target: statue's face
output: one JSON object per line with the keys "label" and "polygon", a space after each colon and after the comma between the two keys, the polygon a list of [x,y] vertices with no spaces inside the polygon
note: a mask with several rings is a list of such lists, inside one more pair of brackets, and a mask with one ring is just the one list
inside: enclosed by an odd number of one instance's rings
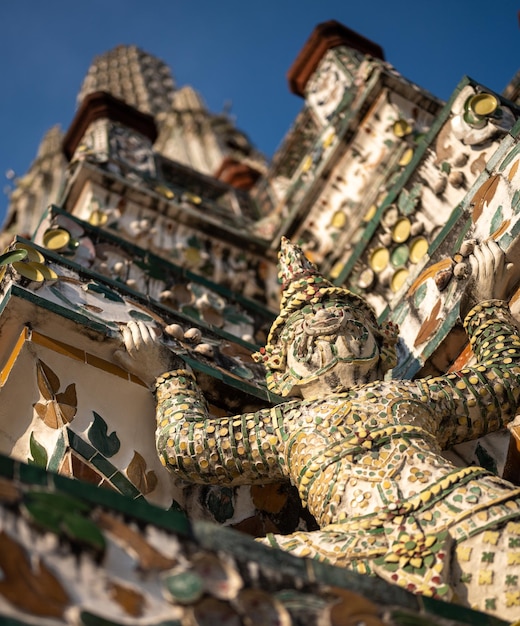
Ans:
{"label": "statue's face", "polygon": [[379,365],[380,359],[380,351],[377,339],[377,330],[360,310],[337,303],[328,303],[324,302],[304,309],[287,322],[282,338],[286,341],[286,370],[294,381],[294,392],[299,391],[303,397],[318,396],[328,393],[345,391],[354,386],[375,380],[381,376]]}

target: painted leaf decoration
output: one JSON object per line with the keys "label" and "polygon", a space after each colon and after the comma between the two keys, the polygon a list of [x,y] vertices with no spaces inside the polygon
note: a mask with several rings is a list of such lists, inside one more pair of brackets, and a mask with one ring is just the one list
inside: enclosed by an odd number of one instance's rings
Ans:
{"label": "painted leaf decoration", "polygon": [[147,322],[149,323],[154,321],[154,318],[153,318],[145,313],[139,311],[133,310],[129,310],[129,314],[133,319],[142,321]]}
{"label": "painted leaf decoration", "polygon": [[161,571],[170,569],[177,564],[176,560],[165,556],[159,552],[156,548],[149,544],[142,535],[121,520],[109,513],[101,511],[97,517],[100,527],[117,537],[118,541],[122,543],[127,551],[135,554],[139,562],[139,567],[144,571],[156,570]]}
{"label": "painted leaf decoration", "polygon": [[31,491],[24,494],[23,501],[25,512],[40,526],[59,535],[65,535],[71,540],[87,546],[98,552],[105,549],[105,541],[103,535],[94,522],[86,517],[90,511],[91,506],[67,494]]}
{"label": "painted leaf decoration", "polygon": [[206,505],[209,510],[217,522],[222,523],[231,518],[234,514],[233,489],[226,487],[212,487],[209,491],[206,500]]}
{"label": "painted leaf decoration", "polygon": [[117,293],[113,290],[103,285],[95,283],[87,283],[86,290],[96,293],[101,295],[107,299],[116,302],[124,302],[123,298]]}
{"label": "painted leaf decoration", "polygon": [[2,580],[0,580],[0,595],[4,596],[9,602],[24,612],[41,617],[50,617],[61,618],[70,601],[66,592],[60,582],[46,566],[44,562],[36,557],[30,558],[24,549],[17,542],[2,531],[0,535],[0,567],[2,571]]}
{"label": "painted leaf decoration", "polygon": [[38,387],[43,397],[47,400],[51,400],[58,391],[60,386],[60,382],[58,376],[45,364],[40,360],[37,361],[37,377]]}
{"label": "painted leaf decoration", "polygon": [[36,440],[34,436],[34,432],[31,432],[30,439],[30,450],[32,457],[27,460],[30,465],[34,465],[45,468],[47,467],[48,459],[48,455],[46,449]]}
{"label": "painted leaf decoration", "polygon": [[492,176],[480,186],[473,197],[471,204],[473,205],[472,222],[476,223],[484,211],[484,207],[492,201],[497,189],[500,179],[499,175]]}
{"label": "painted leaf decoration", "polygon": [[36,403],[34,407],[39,417],[43,420],[45,424],[51,428],[56,429],[60,428],[63,424],[61,416],[57,403],[52,400],[42,403]]}
{"label": "painted leaf decoration", "polygon": [[42,403],[38,402],[33,405],[33,407],[36,411],[41,420],[45,420],[45,416],[47,408],[47,403]]}
{"label": "painted leaf decoration", "polygon": [[105,540],[102,533],[93,521],[78,514],[73,513],[64,515],[61,525],[63,530],[69,538],[89,547],[99,552],[103,552],[105,548]]}
{"label": "painted leaf decoration", "polygon": [[420,329],[414,342],[414,347],[418,346],[429,339],[437,329],[441,322],[441,318],[437,318],[441,308],[442,302],[439,298],[433,307],[429,316],[423,323]]}
{"label": "painted leaf decoration", "polygon": [[65,391],[56,395],[56,400],[61,404],[65,404],[75,408],[77,407],[77,399],[76,388],[75,383],[70,383],[67,387]]}
{"label": "painted leaf decoration", "polygon": [[418,288],[430,278],[434,278],[436,274],[442,271],[450,268],[453,266],[453,262],[451,258],[446,258],[426,268],[420,275],[413,283],[410,288],[407,295],[409,296],[413,295]]}
{"label": "painted leaf decoration", "polygon": [[157,485],[157,476],[153,470],[146,472],[147,465],[145,459],[136,451],[134,451],[134,455],[126,470],[126,473],[129,479],[137,488],[141,493],[145,495],[153,491]]}
{"label": "painted leaf decoration", "polygon": [[108,435],[108,426],[104,419],[97,413],[93,410],[94,420],[89,429],[87,434],[90,441],[97,450],[107,458],[111,457],[119,451],[120,447],[120,441],[115,431]]}
{"label": "painted leaf decoration", "polygon": [[73,420],[76,413],[76,406],[71,406],[64,404],[58,404],[58,408],[60,415],[62,419],[62,423],[69,423]]}
{"label": "painted leaf decoration", "polygon": [[130,587],[124,586],[112,580],[109,584],[111,598],[123,609],[125,613],[134,617],[142,616],[145,603],[145,598],[140,592]]}

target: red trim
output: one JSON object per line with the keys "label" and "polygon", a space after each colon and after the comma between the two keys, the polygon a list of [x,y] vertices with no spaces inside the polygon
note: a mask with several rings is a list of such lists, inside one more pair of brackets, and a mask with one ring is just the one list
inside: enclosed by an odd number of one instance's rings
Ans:
{"label": "red trim", "polygon": [[359,51],[364,54],[384,60],[384,52],[382,47],[338,22],[331,20],[317,25],[289,70],[287,75],[290,91],[295,94],[303,97],[307,82],[312,74],[327,51],[332,48],[343,45]]}
{"label": "red trim", "polygon": [[66,158],[70,160],[84,135],[89,125],[97,119],[104,118],[119,122],[149,138],[153,144],[157,136],[157,130],[153,116],[141,112],[119,99],[106,92],[99,91],[88,94],[83,100],[64,138],[62,145]]}

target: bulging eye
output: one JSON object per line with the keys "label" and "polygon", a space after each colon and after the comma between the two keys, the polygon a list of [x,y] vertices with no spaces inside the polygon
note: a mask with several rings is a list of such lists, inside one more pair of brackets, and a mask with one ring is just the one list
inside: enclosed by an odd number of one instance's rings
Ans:
{"label": "bulging eye", "polygon": [[331,334],[338,330],[342,324],[345,316],[344,312],[340,309],[319,309],[312,318],[304,320],[303,329],[308,335],[322,335]]}

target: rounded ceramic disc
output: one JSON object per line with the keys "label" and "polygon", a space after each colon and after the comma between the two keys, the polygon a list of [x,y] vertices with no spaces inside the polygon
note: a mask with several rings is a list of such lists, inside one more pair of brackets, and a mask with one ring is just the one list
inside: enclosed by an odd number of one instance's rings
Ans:
{"label": "rounded ceramic disc", "polygon": [[418,237],[413,240],[410,246],[410,259],[412,263],[416,263],[420,261],[424,257],[428,250],[429,245],[427,239],[424,237]]}
{"label": "rounded ceramic disc", "polygon": [[44,233],[43,238],[43,245],[47,248],[51,250],[59,250],[63,248],[68,245],[70,238],[70,233],[64,229],[52,229]]}
{"label": "rounded ceramic disc", "polygon": [[499,103],[497,98],[493,95],[489,93],[482,93],[474,96],[470,99],[468,105],[470,109],[474,112],[474,114],[480,117],[484,117],[492,114],[497,108]]}
{"label": "rounded ceramic disc", "polygon": [[367,289],[371,287],[375,279],[374,272],[371,268],[367,268],[362,271],[359,277],[358,282],[358,286],[363,289]]}
{"label": "rounded ceramic disc", "polygon": [[371,220],[375,215],[377,211],[377,206],[378,205],[374,204],[369,207],[369,208],[363,219],[363,221],[367,222]]}
{"label": "rounded ceramic disc", "polygon": [[335,228],[340,229],[344,227],[347,221],[346,214],[342,211],[336,211],[333,216],[331,221],[331,225]]}
{"label": "rounded ceramic disc", "polygon": [[45,265],[41,264],[34,264],[38,266],[39,271],[43,274],[44,280],[57,280],[58,276],[55,271],[51,268]]}
{"label": "rounded ceramic disc", "polygon": [[34,262],[17,262],[13,264],[13,268],[22,276],[30,280],[38,282],[42,282],[45,278],[42,268],[46,268],[42,264]]}
{"label": "rounded ceramic disc", "polygon": [[414,152],[413,148],[408,148],[403,154],[400,160],[399,161],[399,165],[401,166],[405,166],[409,164],[413,158]]}
{"label": "rounded ceramic disc", "polygon": [[172,199],[176,196],[172,190],[165,186],[160,185],[156,187],[155,186],[155,191],[162,195],[168,199]]}
{"label": "rounded ceramic disc", "polygon": [[27,252],[27,256],[26,257],[28,261],[33,261],[43,263],[45,260],[44,256],[40,252],[34,248],[26,244],[19,242],[15,243],[15,250],[23,250]]}
{"label": "rounded ceramic disc", "polygon": [[108,216],[102,210],[96,209],[89,216],[88,220],[91,225],[97,226],[101,226],[105,224],[108,220]]}
{"label": "rounded ceramic disc", "polygon": [[391,280],[391,288],[394,293],[400,290],[407,278],[409,273],[407,269],[401,269],[396,271],[393,276]]}
{"label": "rounded ceramic disc", "polygon": [[387,266],[389,261],[390,255],[388,249],[381,247],[373,251],[370,257],[370,265],[374,272],[378,273],[384,270]]}
{"label": "rounded ceramic disc", "polygon": [[407,121],[403,119],[399,119],[394,123],[393,128],[394,135],[400,138],[410,134],[412,129],[410,125]]}
{"label": "rounded ceramic disc", "polygon": [[411,224],[409,219],[405,217],[401,217],[395,224],[392,230],[392,238],[395,242],[400,243],[405,242],[408,238],[410,234],[411,230]]}
{"label": "rounded ceramic disc", "polygon": [[408,261],[409,255],[409,250],[407,244],[401,244],[395,248],[392,252],[391,257],[391,262],[394,267],[399,267],[404,265]]}
{"label": "rounded ceramic disc", "polygon": [[192,203],[197,205],[201,203],[202,199],[198,196],[194,194],[189,193],[185,193],[184,195],[183,193],[183,198]]}

